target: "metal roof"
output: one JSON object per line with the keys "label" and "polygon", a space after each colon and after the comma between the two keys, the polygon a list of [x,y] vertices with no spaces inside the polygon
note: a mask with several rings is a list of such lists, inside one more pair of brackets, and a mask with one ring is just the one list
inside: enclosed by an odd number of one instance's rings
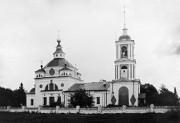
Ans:
{"label": "metal roof", "polygon": [[107,90],[109,87],[110,86],[109,83],[105,82],[94,82],[90,83],[76,83],[69,88],[66,92],[73,92],[78,90],[83,89],[87,91],[107,91]]}
{"label": "metal roof", "polygon": [[45,67],[51,67],[60,66],[64,67],[66,65],[68,67],[72,67],[74,66],[70,63],[64,58],[55,58],[49,62]]}

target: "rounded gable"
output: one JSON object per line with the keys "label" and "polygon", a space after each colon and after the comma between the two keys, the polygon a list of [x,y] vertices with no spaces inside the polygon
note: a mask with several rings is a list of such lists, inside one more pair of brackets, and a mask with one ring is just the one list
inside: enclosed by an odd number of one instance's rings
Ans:
{"label": "rounded gable", "polygon": [[35,88],[33,88],[28,92],[31,93],[35,93]]}

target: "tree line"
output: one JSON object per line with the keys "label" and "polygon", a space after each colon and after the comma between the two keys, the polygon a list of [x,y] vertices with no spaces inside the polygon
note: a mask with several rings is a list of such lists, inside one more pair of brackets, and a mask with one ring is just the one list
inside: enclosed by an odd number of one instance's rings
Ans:
{"label": "tree line", "polygon": [[0,106],[6,106],[19,107],[23,105],[26,105],[26,93],[24,87],[23,89],[23,84],[21,83],[18,89],[12,90],[7,88],[1,87],[0,88]]}
{"label": "tree line", "polygon": [[[144,84],[143,84],[140,86],[141,90],[140,88],[141,93],[145,93],[146,95],[145,101],[144,102],[139,104],[141,106],[148,106],[151,104],[153,104],[157,106],[176,106],[180,105],[180,99],[178,95],[175,86],[174,88],[174,92],[168,90],[165,85],[162,85],[158,91],[153,85],[152,85],[148,83]],[[21,83],[18,89],[13,90],[1,87],[0,88],[0,106],[6,106],[19,107],[23,105],[26,105],[26,92],[24,88],[22,83]],[[94,102],[93,103],[93,99],[92,95],[91,95],[84,90],[78,90],[78,91],[71,95],[71,97],[69,101],[70,105],[70,107],[74,107],[78,105],[79,105],[82,107],[92,107]],[[55,105],[59,104],[61,103],[58,103]]]}
{"label": "tree line", "polygon": [[176,106],[180,105],[180,97],[179,99],[175,86],[174,88],[174,92],[168,90],[165,85],[161,85],[160,89],[158,90],[152,85],[148,83],[146,84],[144,84],[139,87],[141,87],[140,91],[142,92],[140,93],[145,93],[146,95],[146,100],[144,104],[140,104],[143,105],[148,105],[153,104],[157,106]]}

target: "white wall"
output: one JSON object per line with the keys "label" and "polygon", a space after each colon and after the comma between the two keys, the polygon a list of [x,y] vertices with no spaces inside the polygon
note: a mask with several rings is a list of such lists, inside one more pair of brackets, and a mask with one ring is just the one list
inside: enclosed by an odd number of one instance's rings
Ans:
{"label": "white wall", "polygon": [[[35,107],[35,98],[35,94],[27,94],[26,97],[26,106],[28,107],[32,107],[30,108]],[[34,105],[31,105],[31,99],[33,99],[34,101]]]}
{"label": "white wall", "polygon": [[[116,101],[115,105],[118,105],[119,95],[119,89],[122,87],[127,87],[128,88],[129,96],[128,94],[129,98],[129,105],[131,106],[132,105],[130,100],[133,94],[133,82],[115,82],[114,84],[113,82],[113,87],[114,95],[116,99]],[[137,106],[138,106],[138,96],[140,89],[138,89],[139,87],[139,83],[138,82],[134,82],[134,94],[136,101],[134,105]],[[112,92],[112,84],[110,84],[111,87],[110,88]]]}

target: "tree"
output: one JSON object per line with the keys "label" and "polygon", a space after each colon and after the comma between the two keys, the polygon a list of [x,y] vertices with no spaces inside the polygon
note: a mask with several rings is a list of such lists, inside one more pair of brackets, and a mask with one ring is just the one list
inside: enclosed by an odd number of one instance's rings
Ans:
{"label": "tree", "polygon": [[159,93],[160,97],[159,95],[160,103],[158,104],[165,106],[170,106],[179,105],[179,100],[177,94],[176,89],[174,89],[174,93],[168,90],[165,85],[161,85],[160,90],[160,95]]}
{"label": "tree", "polygon": [[16,106],[17,102],[14,95],[13,91],[11,89],[7,89],[2,87],[0,87],[0,106]]}
{"label": "tree", "polygon": [[77,91],[72,95],[71,94],[70,104],[74,107],[76,107],[78,105],[81,107],[92,107],[94,102],[93,103],[93,99],[92,95],[88,94],[87,92],[86,94],[86,91],[82,89],[81,89]]}
{"label": "tree", "polygon": [[26,105],[26,95],[25,91],[23,87],[23,85],[21,82],[19,89],[14,90],[15,97],[17,101],[17,105],[18,107],[22,105]]}
{"label": "tree", "polygon": [[153,104],[157,105],[158,103],[158,97],[159,95],[157,89],[152,85],[148,83],[140,86],[141,92],[141,93],[145,93],[146,95],[146,104],[149,105],[153,103]]}

